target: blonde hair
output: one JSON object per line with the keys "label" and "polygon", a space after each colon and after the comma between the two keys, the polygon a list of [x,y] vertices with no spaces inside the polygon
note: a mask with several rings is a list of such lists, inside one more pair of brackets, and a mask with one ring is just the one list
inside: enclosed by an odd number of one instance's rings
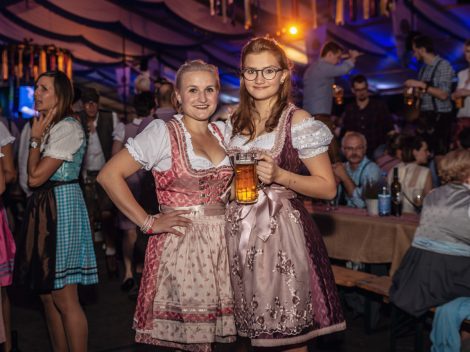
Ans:
{"label": "blonde hair", "polygon": [[470,150],[466,149],[459,149],[450,152],[444,156],[439,165],[439,175],[442,181],[446,183],[452,182],[455,183],[464,183],[470,176]]}
{"label": "blonde hair", "polygon": [[185,73],[203,71],[208,72],[213,74],[216,80],[216,88],[220,91],[220,82],[218,70],[216,66],[207,63],[202,60],[196,59],[198,60],[194,60],[188,61],[180,66],[176,74],[176,84],[175,82],[176,89],[181,90],[182,78]]}

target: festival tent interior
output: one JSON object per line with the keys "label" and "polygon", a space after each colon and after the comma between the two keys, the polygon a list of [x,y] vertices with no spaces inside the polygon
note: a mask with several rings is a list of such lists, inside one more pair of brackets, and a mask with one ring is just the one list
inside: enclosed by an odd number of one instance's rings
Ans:
{"label": "festival tent interior", "polygon": [[[2,64],[0,79],[1,104],[13,115],[18,110],[19,100],[31,98],[34,79],[42,70],[56,68],[66,70],[78,87],[96,87],[100,92],[102,105],[121,113],[127,110],[136,86],[161,79],[173,80],[178,67],[187,60],[200,58],[219,67],[222,84],[221,102],[229,104],[238,102],[239,68],[240,49],[248,39],[257,35],[274,37],[283,45],[295,66],[294,82],[301,95],[303,72],[308,63],[317,58],[322,44],[327,40],[333,40],[348,48],[364,52],[353,73],[362,73],[368,77],[371,91],[378,94],[395,94],[401,91],[403,81],[416,75],[417,63],[406,48],[411,34],[418,32],[431,36],[435,42],[438,53],[450,61],[456,71],[464,67],[463,42],[470,37],[470,0],[452,0],[131,0],[3,0],[0,5],[0,45]],[[346,88],[348,84],[348,76],[339,81]]]}

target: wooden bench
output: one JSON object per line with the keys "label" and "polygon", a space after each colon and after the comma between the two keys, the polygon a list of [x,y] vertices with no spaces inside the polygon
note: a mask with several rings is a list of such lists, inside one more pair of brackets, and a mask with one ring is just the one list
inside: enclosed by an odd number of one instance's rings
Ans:
{"label": "wooden bench", "polygon": [[[356,286],[364,290],[381,296],[384,302],[389,302],[389,292],[392,285],[392,277],[388,276],[376,276],[357,281]],[[424,331],[424,318],[417,318],[415,321],[415,351],[423,351],[424,347],[423,337]],[[396,351],[396,324],[400,324],[397,321],[397,308],[393,306],[391,324],[391,332],[390,351]],[[470,324],[470,320],[464,320],[462,323],[462,329],[468,331]],[[428,311],[435,313],[436,309],[435,306]]]}
{"label": "wooden bench", "polygon": [[340,266],[336,265],[332,265],[332,269],[336,284],[340,286],[347,287],[351,288],[357,286],[357,282],[358,282],[374,278],[376,275],[359,271],[357,271]]}
{"label": "wooden bench", "polygon": [[389,292],[392,285],[392,277],[388,276],[374,276],[360,280],[356,282],[356,286],[362,289],[382,296],[384,301],[388,303],[389,296]]}

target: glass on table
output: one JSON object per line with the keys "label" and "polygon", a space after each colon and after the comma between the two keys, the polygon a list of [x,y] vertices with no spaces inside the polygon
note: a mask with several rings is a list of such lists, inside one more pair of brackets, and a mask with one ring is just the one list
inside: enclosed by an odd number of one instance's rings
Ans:
{"label": "glass on table", "polygon": [[418,213],[421,211],[423,204],[424,196],[423,189],[413,189],[412,194],[412,199],[413,205]]}

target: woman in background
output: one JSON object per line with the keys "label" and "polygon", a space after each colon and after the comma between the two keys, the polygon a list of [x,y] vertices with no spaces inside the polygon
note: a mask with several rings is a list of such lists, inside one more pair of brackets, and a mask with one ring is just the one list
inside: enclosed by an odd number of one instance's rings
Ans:
{"label": "woman in background", "polygon": [[43,305],[53,351],[87,351],[88,331],[87,321],[79,301],[77,289],[78,284],[88,285],[98,283],[96,262],[88,216],[82,192],[78,182],[79,174],[85,150],[85,138],[83,129],[79,121],[72,116],[71,106],[73,99],[73,90],[71,82],[62,71],[50,71],[40,75],[35,84],[35,108],[39,113],[39,117],[35,118],[31,130],[28,164],[28,184],[34,191],[28,201],[18,247],[15,269],[15,284],[22,285],[39,293]]}
{"label": "woman in background", "polygon": [[442,160],[440,166],[440,175],[445,185],[435,189],[425,197],[419,224],[412,243],[393,278],[393,284],[390,291],[391,301],[398,307],[412,315],[419,316],[427,312],[430,308],[438,306],[462,296],[470,297],[470,150],[456,150],[446,155]]}
{"label": "woman in background", "polygon": [[[403,212],[412,213],[416,212],[423,204],[416,204],[415,194],[419,193],[421,198],[417,201],[421,201],[433,188],[430,168],[423,166],[428,164],[430,155],[427,143],[419,136],[402,136],[400,140],[400,152],[401,163],[397,164],[399,180],[401,184],[404,196],[403,203]],[[388,172],[388,179],[390,185],[393,180],[393,168]]]}

